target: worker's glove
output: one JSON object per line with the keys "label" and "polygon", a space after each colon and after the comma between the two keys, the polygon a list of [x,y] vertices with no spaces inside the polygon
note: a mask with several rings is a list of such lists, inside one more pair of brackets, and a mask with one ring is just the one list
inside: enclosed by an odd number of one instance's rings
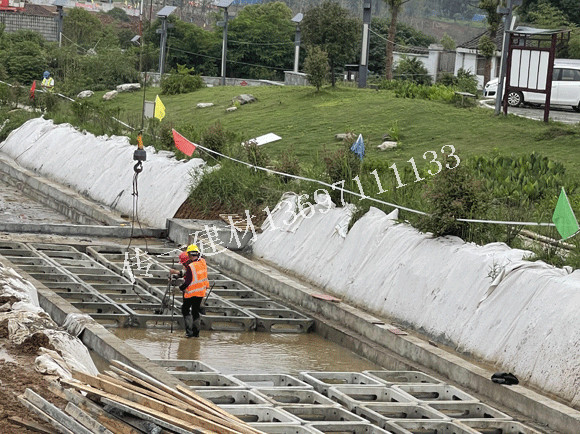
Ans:
{"label": "worker's glove", "polygon": [[171,286],[175,286],[174,287],[181,285],[180,284],[178,277],[176,275],[172,275],[171,278]]}

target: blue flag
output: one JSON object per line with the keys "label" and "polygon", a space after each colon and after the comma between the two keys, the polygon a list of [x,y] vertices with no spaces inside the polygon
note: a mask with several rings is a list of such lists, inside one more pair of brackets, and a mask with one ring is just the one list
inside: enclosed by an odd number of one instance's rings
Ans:
{"label": "blue flag", "polygon": [[350,150],[356,154],[360,159],[362,161],[363,158],[365,153],[365,147],[362,135],[360,133],[357,139],[353,145],[351,146]]}

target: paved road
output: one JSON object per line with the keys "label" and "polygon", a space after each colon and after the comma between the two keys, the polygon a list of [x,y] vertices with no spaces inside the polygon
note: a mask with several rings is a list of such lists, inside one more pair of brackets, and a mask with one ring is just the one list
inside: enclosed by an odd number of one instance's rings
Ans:
{"label": "paved road", "polygon": [[[551,107],[549,116],[551,120],[569,124],[576,124],[580,123],[580,113],[576,112],[571,108],[563,107]],[[538,108],[532,107],[508,107],[508,114],[513,114],[532,119],[543,121],[544,111],[543,107]],[[487,108],[494,109],[494,101],[487,100],[482,102],[482,106]]]}

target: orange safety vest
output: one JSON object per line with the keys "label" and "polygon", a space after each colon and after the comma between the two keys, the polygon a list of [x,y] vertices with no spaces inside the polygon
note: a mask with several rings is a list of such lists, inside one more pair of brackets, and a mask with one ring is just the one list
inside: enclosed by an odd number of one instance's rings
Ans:
{"label": "orange safety vest", "polygon": [[207,266],[205,260],[202,258],[197,261],[194,261],[189,264],[188,265],[192,273],[192,280],[189,286],[185,289],[184,294],[184,298],[197,297],[204,297],[206,294],[206,289],[209,288],[209,283],[207,273]]}

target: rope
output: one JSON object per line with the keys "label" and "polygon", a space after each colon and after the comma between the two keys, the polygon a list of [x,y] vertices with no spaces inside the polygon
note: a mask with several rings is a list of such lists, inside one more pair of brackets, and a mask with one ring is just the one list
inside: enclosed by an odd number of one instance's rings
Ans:
{"label": "rope", "polygon": [[[378,199],[368,196],[336,186],[339,183],[330,184],[323,181],[282,172],[257,166],[251,164],[220,153],[200,145],[196,144],[196,147],[200,148],[207,152],[247,166],[255,170],[259,170],[270,173],[319,184],[330,188],[334,190],[338,190],[367,200],[410,212],[419,215],[432,216],[425,212],[406,207]],[[461,218],[455,220],[470,223],[497,224],[528,226],[555,226],[555,223],[521,222],[474,219],[465,219]]]}

